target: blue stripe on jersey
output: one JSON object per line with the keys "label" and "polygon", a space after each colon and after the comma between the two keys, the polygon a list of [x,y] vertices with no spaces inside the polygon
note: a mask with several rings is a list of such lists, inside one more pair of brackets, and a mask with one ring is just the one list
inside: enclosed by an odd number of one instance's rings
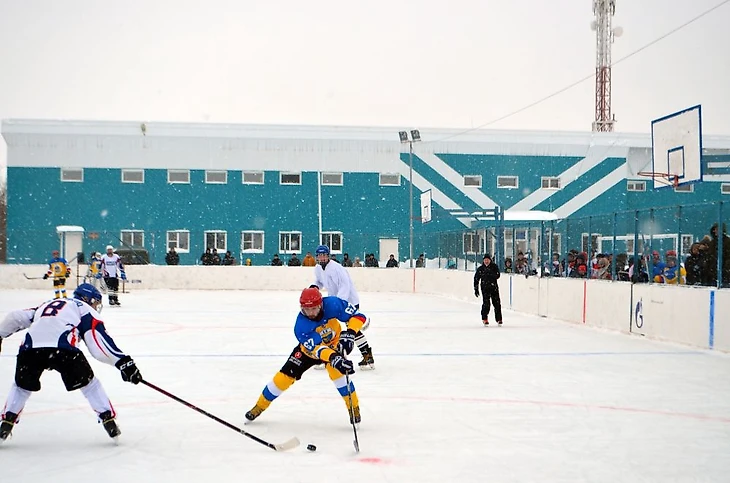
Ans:
{"label": "blue stripe on jersey", "polygon": [[109,351],[113,355],[119,358],[124,357],[125,354],[117,347],[113,339],[107,333],[103,322],[94,318],[90,312],[88,312],[81,317],[81,320],[78,326],[79,338],[83,339],[86,333],[91,329],[94,340],[104,352]]}
{"label": "blue stripe on jersey", "polygon": [[91,330],[93,326],[94,319],[90,312],[88,312],[82,316],[80,322],[77,327],[78,329],[80,338],[83,338],[87,331]]}
{"label": "blue stripe on jersey", "polygon": [[29,349],[33,349],[33,343],[30,334],[26,333],[24,343],[20,346],[19,353]]}
{"label": "blue stripe on jersey", "polygon": [[81,317],[81,321],[77,327],[79,332],[79,338],[83,339],[88,330],[92,332],[92,336],[94,341],[102,352],[107,353],[107,352],[118,358],[124,357],[125,355],[116,345],[113,339],[107,333],[103,322],[94,318],[90,312],[88,312]]}
{"label": "blue stripe on jersey", "polygon": [[68,337],[71,331],[64,331],[60,336],[57,343],[57,347],[60,349],[79,351],[78,347],[74,347],[68,340]]}
{"label": "blue stripe on jersey", "polygon": [[107,334],[104,325],[102,321],[95,321],[98,322],[94,325],[93,332],[95,341],[100,338],[108,350],[115,356],[119,358],[126,356],[116,345],[112,338]]}

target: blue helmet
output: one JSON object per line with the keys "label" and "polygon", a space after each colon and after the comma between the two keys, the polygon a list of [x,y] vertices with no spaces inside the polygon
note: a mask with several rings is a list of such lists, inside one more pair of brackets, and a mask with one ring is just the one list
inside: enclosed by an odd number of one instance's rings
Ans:
{"label": "blue helmet", "polygon": [[320,245],[316,248],[315,252],[317,255],[320,254],[324,254],[328,255],[330,254],[330,250],[328,246],[326,245]]}
{"label": "blue helmet", "polygon": [[96,302],[102,302],[102,296],[100,292],[92,285],[87,283],[83,283],[76,288],[73,293],[74,298],[81,300],[91,305],[92,305]]}

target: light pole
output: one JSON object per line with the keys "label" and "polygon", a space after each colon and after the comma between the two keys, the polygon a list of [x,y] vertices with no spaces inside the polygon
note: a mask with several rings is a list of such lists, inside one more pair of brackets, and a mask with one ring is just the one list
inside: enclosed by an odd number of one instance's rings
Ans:
{"label": "light pole", "polygon": [[409,140],[408,131],[400,131],[399,134],[400,142],[403,144],[409,144],[409,267],[413,269],[413,241],[414,237],[413,232],[414,231],[413,224],[414,217],[413,208],[413,143],[421,141],[420,133],[419,130],[411,130],[410,132],[411,136]]}

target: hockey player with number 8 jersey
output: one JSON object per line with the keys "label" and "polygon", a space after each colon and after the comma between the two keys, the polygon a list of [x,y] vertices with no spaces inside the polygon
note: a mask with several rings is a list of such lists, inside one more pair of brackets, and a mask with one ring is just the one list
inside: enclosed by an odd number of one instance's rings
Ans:
{"label": "hockey player with number 8 jersey", "polygon": [[[294,333],[299,343],[292,351],[287,361],[264,389],[256,404],[245,416],[251,422],[269,407],[271,403],[299,379],[311,367],[324,363],[329,376],[343,399],[353,422],[360,423],[359,401],[352,381],[348,384],[345,375],[354,374],[354,364],[344,357],[353,350],[356,335],[368,318],[345,300],[333,296],[323,297],[317,288],[308,288],[303,290],[300,299],[301,310],[295,322]],[[341,330],[341,323],[347,323],[347,330]]]}
{"label": "hockey player with number 8 jersey", "polygon": [[19,331],[28,329],[17,356],[15,377],[7,401],[0,417],[0,443],[9,437],[31,394],[41,389],[40,377],[48,369],[59,373],[67,391],[80,390],[89,402],[110,437],[117,438],[121,433],[115,421],[116,414],[107,395],[79,346],[82,340],[94,358],[119,369],[123,380],[135,384],[141,383],[142,377],[132,358],[120,350],[106,330],[100,315],[102,294],[90,284],[83,283],[77,287],[71,299],[56,299],[48,301],[35,308],[10,312],[0,324],[0,349],[2,340]]}

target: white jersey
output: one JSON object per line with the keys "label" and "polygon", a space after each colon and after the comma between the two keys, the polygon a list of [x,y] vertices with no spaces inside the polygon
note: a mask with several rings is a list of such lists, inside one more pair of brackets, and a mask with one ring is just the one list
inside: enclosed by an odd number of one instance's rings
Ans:
{"label": "white jersey", "polygon": [[335,296],[346,301],[353,306],[359,306],[359,296],[355,288],[348,271],[336,261],[330,260],[324,269],[318,263],[315,267],[315,283],[320,289],[324,288],[330,296]]}
{"label": "white jersey", "polygon": [[17,310],[9,313],[0,325],[0,337],[5,338],[14,333],[24,329],[28,330],[19,351],[37,348],[57,348],[71,350],[78,350],[79,341],[83,340],[92,356],[102,362],[113,365],[125,355],[116,345],[111,337],[107,334],[100,314],[85,302],[77,299],[52,299],[33,309]]}
{"label": "white jersey", "polygon": [[121,272],[123,269],[121,258],[118,254],[115,253],[111,255],[104,254],[101,259],[101,263],[103,271],[103,276],[106,278],[117,278],[121,276]]}

